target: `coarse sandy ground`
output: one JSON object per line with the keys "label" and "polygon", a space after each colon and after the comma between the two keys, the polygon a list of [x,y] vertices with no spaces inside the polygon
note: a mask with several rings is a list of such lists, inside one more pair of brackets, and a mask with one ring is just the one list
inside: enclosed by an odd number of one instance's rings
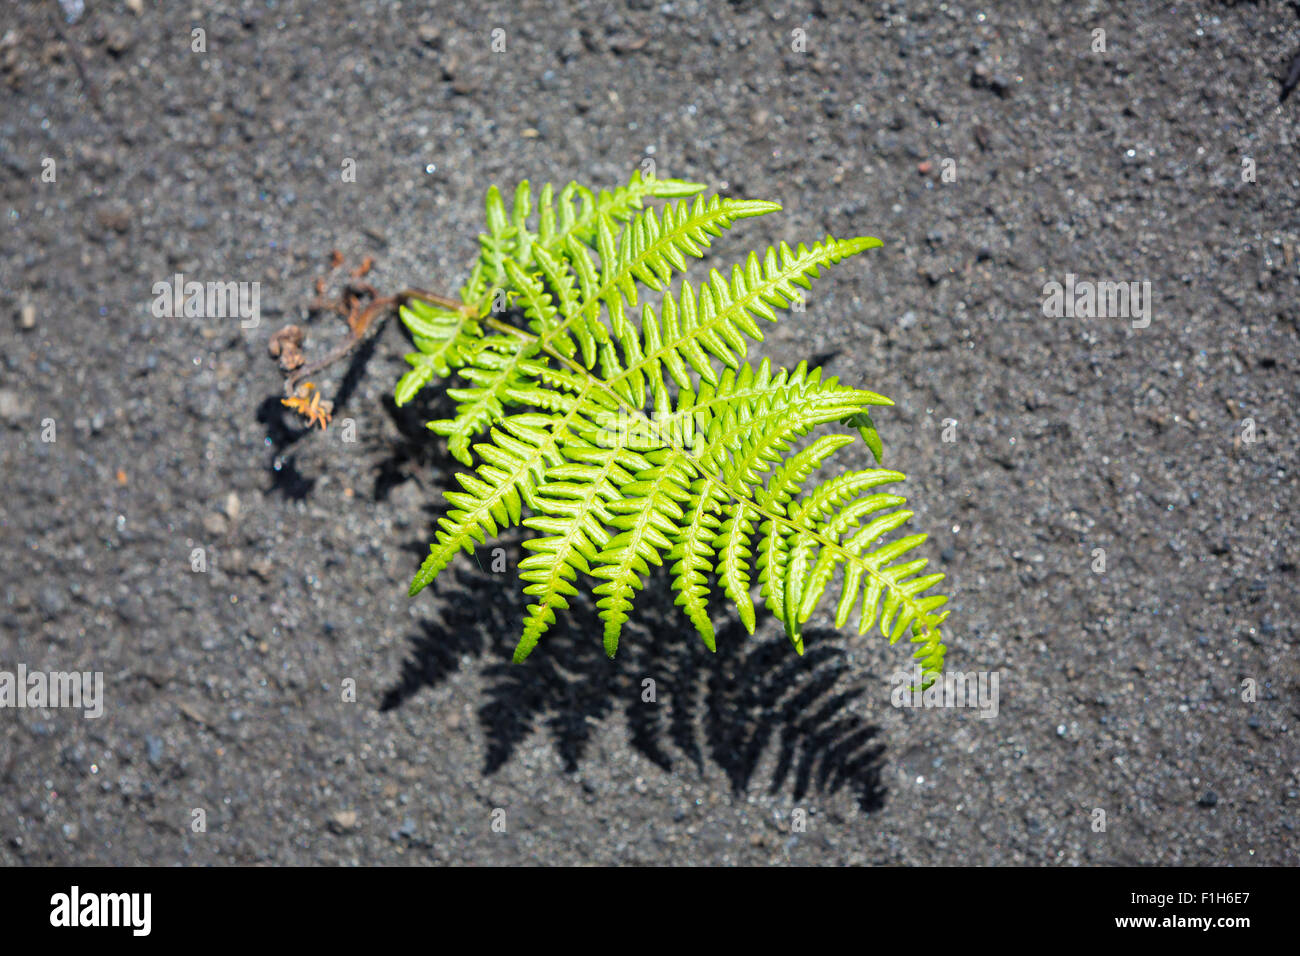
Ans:
{"label": "coarse sandy ground", "polygon": [[[1293,864],[1298,858],[1297,473],[1300,97],[1278,103],[1300,25],[1292,3],[583,3],[176,3],[91,1],[74,24],[46,0],[0,10],[0,669],[104,671],[106,712],[0,710],[0,862],[11,864],[741,863]],[[523,606],[516,577],[465,557],[415,601],[405,596],[456,464],[423,425],[436,408],[391,404],[408,343],[397,323],[319,382],[338,407],[331,430],[308,432],[279,404],[280,376],[265,350],[276,327],[302,321],[330,250],[376,258],[375,286],[456,288],[476,254],[484,186],[521,179],[614,186],[650,158],[659,172],[782,203],[784,213],[742,223],[710,255],[718,266],[769,242],[871,233],[886,245],[829,271],[763,348],[780,365],[816,355],[834,373],[897,401],[876,419],[952,598],[949,668],[1000,674],[999,714],[893,708],[890,679],[909,653],[816,616],[801,660],[769,616],[749,639],[719,602],[717,656],[701,647],[659,578],[643,596],[616,661],[607,662],[589,609],[556,630],[524,666],[509,664]],[[154,317],[152,286],[179,272],[191,280],[260,282],[262,323]],[[1152,321],[1045,317],[1042,286],[1066,277],[1151,283]],[[338,342],[343,324],[326,315],[309,324],[309,350]],[[641,702],[643,678],[657,681],[658,703]]]}

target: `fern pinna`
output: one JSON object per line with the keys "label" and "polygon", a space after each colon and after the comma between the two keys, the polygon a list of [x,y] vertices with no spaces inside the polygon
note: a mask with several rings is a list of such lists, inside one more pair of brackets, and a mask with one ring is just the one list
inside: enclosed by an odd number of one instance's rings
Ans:
{"label": "fern pinna", "polygon": [[[446,392],[457,403],[455,417],[428,424],[448,439],[451,454],[475,470],[459,474],[428,556],[410,587],[412,597],[433,580],[456,554],[515,524],[534,531],[519,571],[531,598],[514,659],[526,658],[587,578],[594,580],[606,652],[613,657],[636,592],[653,566],[670,562],[678,603],[711,651],[716,644],[706,602],[714,576],[751,634],[756,624],[751,586],[802,654],[802,628],[835,578],[840,579],[837,627],[857,611],[863,634],[876,624],[892,644],[909,631],[926,684],[943,668],[943,596],[929,593],[944,575],[922,573],[927,561],[913,556],[924,535],[888,538],[910,518],[903,497],[880,490],[905,476],[879,468],[846,472],[816,485],[809,479],[853,434],[824,434],[795,448],[816,427],[840,423],[856,430],[879,462],[882,449],[869,410],[891,400],[844,384],[803,363],[792,371],[747,363],[748,340],[763,341],[757,318],[774,322],[824,268],[882,243],[869,237],[772,247],[696,285],[683,277],[675,293],[669,283],[736,221],[777,211],[778,204],[702,195],[703,185],[635,174],[625,187],[597,193],[573,183],[555,195],[547,184],[535,201],[528,182],[519,185],[509,210],[495,186],[486,193],[487,231],[480,238],[481,252],[455,308],[411,300],[400,312],[418,347],[395,391],[401,406],[436,377],[458,376],[462,383]],[[660,212],[645,206],[649,199],[667,199]]]}

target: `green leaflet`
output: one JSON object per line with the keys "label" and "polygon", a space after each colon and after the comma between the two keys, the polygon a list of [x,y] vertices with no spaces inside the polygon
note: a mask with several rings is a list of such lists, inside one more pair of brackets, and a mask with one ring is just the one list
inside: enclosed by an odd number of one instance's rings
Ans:
{"label": "green leaflet", "polygon": [[399,309],[399,314],[403,322],[411,332],[418,351],[407,355],[406,360],[412,367],[399,381],[395,390],[395,401],[399,407],[407,403],[436,376],[448,377],[452,369],[462,366],[481,341],[481,329],[476,321],[460,312],[454,312],[416,300]]}
{"label": "green leaflet", "polygon": [[756,625],[755,596],[784,626],[797,652],[803,651],[803,628],[828,592],[837,592],[836,625],[878,630],[891,644],[908,634],[927,683],[943,668],[944,596],[932,592],[943,575],[923,573],[928,562],[916,555],[925,535],[898,535],[911,515],[902,496],[882,490],[905,476],[882,468],[842,471],[820,481],[815,476],[859,437],[877,462],[884,452],[870,409],[893,404],[877,393],[848,386],[802,363],[792,371],[749,360],[749,350],[764,338],[758,321],[775,322],[825,268],[881,244],[871,236],[769,247],[696,283],[686,276],[689,263],[739,220],[778,211],[777,204],[705,195],[698,184],[634,175],[626,186],[598,193],[573,183],[558,192],[521,183],[509,208],[496,187],[488,191],[480,257],[461,293],[464,313],[413,302],[401,315],[417,346],[395,392],[402,405],[437,378],[458,377],[446,393],[458,402],[454,417],[429,424],[472,471],[459,474],[428,557],[410,587],[414,596],[455,557],[515,524],[529,530],[519,574],[530,602],[514,659],[524,661],[574,597],[591,592],[603,621],[605,651],[613,657],[636,597],[654,566],[668,566],[678,604],[711,651],[716,641],[708,600],[717,586],[752,634]]}

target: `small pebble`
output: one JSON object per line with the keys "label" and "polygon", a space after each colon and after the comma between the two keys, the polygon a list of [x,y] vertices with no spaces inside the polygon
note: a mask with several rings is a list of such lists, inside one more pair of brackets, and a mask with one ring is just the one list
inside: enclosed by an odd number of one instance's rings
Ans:
{"label": "small pebble", "polygon": [[135,40],[129,31],[115,28],[110,30],[106,39],[106,47],[111,54],[118,56],[129,50]]}
{"label": "small pebble", "polygon": [[352,830],[356,827],[358,820],[358,813],[353,810],[335,812],[331,818],[330,824],[332,829],[336,832],[343,832]]}
{"label": "small pebble", "polygon": [[147,759],[151,766],[158,769],[161,764],[164,752],[164,743],[163,739],[155,735],[149,735],[145,737]]}
{"label": "small pebble", "polygon": [[58,0],[64,12],[67,24],[75,24],[85,12],[85,5],[84,0]]}
{"label": "small pebble", "polygon": [[67,605],[62,593],[57,587],[47,586],[40,589],[37,596],[37,602],[43,612],[49,617],[53,618],[63,613]]}
{"label": "small pebble", "polygon": [[28,405],[22,395],[15,391],[6,389],[0,391],[0,421],[17,421],[28,411]]}

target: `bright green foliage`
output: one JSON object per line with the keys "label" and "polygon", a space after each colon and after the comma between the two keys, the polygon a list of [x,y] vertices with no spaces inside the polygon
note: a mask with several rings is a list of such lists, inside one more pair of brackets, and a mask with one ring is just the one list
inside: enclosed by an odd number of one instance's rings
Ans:
{"label": "bright green foliage", "polygon": [[[878,462],[882,445],[868,410],[892,403],[881,395],[847,386],[802,363],[792,372],[746,361],[751,343],[762,340],[758,319],[774,322],[824,268],[881,243],[868,237],[769,248],[696,285],[684,276],[689,258],[701,258],[713,238],[739,220],[779,210],[775,203],[703,196],[700,184],[635,176],[624,188],[596,193],[572,183],[555,196],[547,184],[534,204],[530,185],[521,184],[509,211],[495,186],[487,192],[487,231],[458,311],[415,302],[400,312],[418,347],[395,391],[401,405],[436,377],[458,376],[455,416],[428,424],[472,471],[456,475],[462,490],[445,493],[450,508],[410,589],[412,596],[432,581],[455,555],[516,524],[532,531],[520,569],[530,604],[514,659],[524,660],[582,586],[595,593],[610,657],[651,565],[668,565],[679,604],[711,651],[716,639],[707,604],[715,579],[752,634],[755,624],[752,586],[802,654],[802,628],[831,584],[839,582],[838,627],[857,614],[860,633],[877,626],[892,643],[909,633],[927,682],[943,668],[943,596],[929,593],[943,575],[922,573],[927,561],[913,556],[924,535],[889,538],[911,516],[902,497],[879,490],[905,476],[881,468],[852,471],[815,484],[811,477],[854,436],[840,432],[801,441],[820,426],[845,425],[857,431]],[[645,199],[668,199],[661,209],[644,208]]]}

